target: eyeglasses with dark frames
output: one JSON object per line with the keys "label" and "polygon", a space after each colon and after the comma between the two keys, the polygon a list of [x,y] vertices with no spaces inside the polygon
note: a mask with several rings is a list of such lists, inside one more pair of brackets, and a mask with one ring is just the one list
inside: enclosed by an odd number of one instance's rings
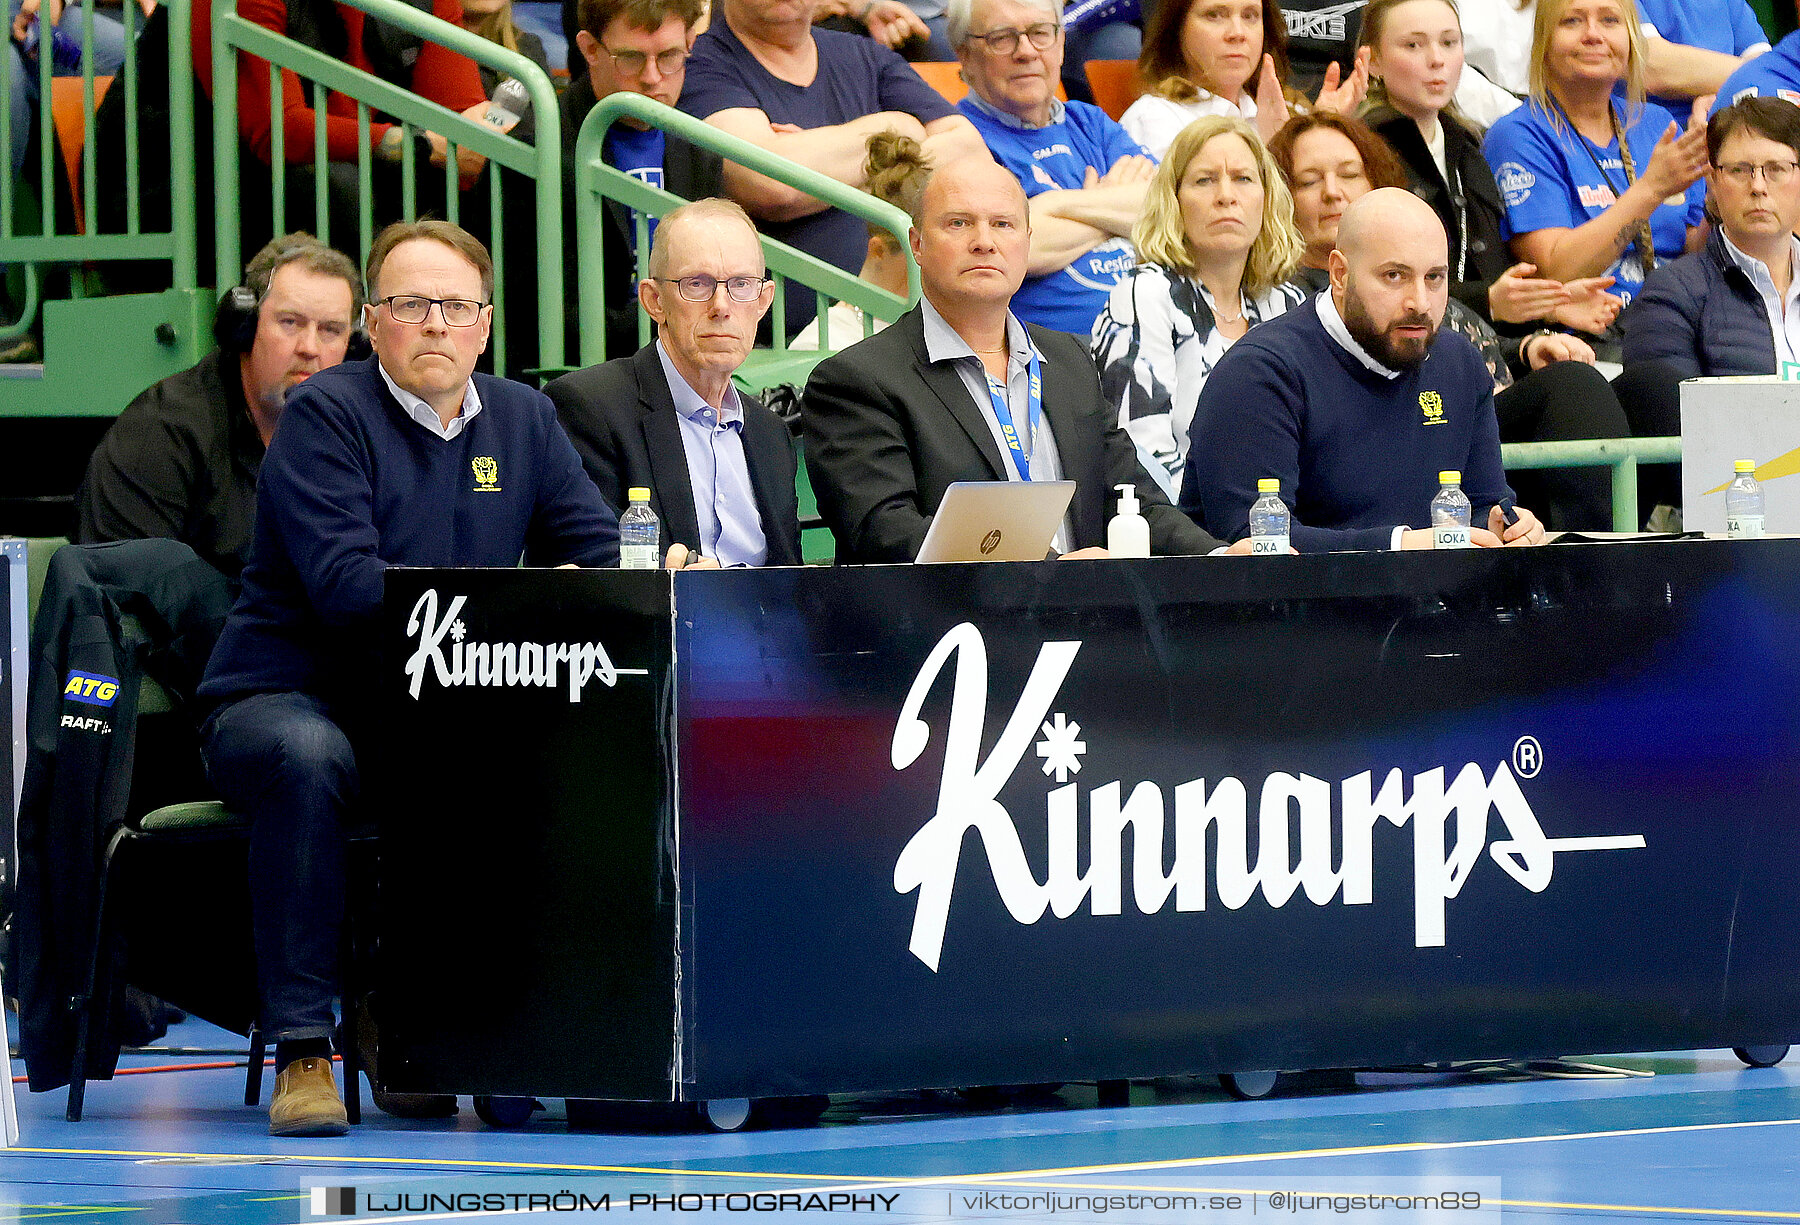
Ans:
{"label": "eyeglasses with dark frames", "polygon": [[711,301],[721,284],[731,300],[741,303],[753,302],[759,296],[764,285],[769,283],[769,277],[736,276],[721,280],[706,274],[695,274],[680,278],[655,278],[660,281],[674,284],[680,297],[686,301],[698,303]]}
{"label": "eyeglasses with dark frames", "polygon": [[470,327],[479,322],[485,303],[459,298],[437,299],[411,295],[391,295],[377,301],[386,305],[393,319],[399,323],[411,325],[423,324],[429,316],[433,306],[438,306],[444,322],[451,327]]}
{"label": "eyeglasses with dark frames", "polygon": [[1715,164],[1715,168],[1727,179],[1740,186],[1748,186],[1758,171],[1769,186],[1782,186],[1789,182],[1800,167],[1800,162],[1788,160],[1762,163],[1738,162],[1727,164]]}
{"label": "eyeglasses with dark frames", "polygon": [[1061,30],[1061,25],[1051,22],[1043,22],[1020,28],[1003,28],[980,34],[970,33],[969,39],[982,41],[995,55],[1009,55],[1015,52],[1022,36],[1037,50],[1047,50],[1055,41]]}
{"label": "eyeglasses with dark frames", "polygon": [[602,47],[611,58],[617,73],[624,78],[639,78],[653,58],[660,75],[668,76],[681,68],[691,53],[684,48],[675,48],[663,51],[651,57],[637,50],[615,51]]}

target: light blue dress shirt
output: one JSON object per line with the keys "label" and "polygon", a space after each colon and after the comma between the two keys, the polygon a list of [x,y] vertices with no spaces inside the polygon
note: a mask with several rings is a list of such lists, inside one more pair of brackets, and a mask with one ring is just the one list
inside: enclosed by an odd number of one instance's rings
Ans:
{"label": "light blue dress shirt", "polygon": [[679,420],[698,522],[700,553],[716,559],[722,567],[763,565],[768,556],[767,542],[754,495],[742,439],[743,412],[735,387],[728,386],[719,410],[714,410],[680,375],[659,338],[656,348]]}
{"label": "light blue dress shirt", "polygon": [[[989,428],[1009,480],[1023,479],[1002,431],[990,393],[1003,391],[1009,412],[1021,428],[1028,419],[1029,362],[1035,349],[1023,324],[1009,312],[1006,324],[1006,339],[1009,352],[1007,384],[1003,390],[988,374],[979,356],[941,315],[927,298],[921,297],[920,302],[928,362],[950,361]],[[1064,475],[1059,452],[1047,415],[1041,415],[1035,431],[1019,428],[1032,480],[1062,480]],[[1066,515],[1051,543],[1057,553],[1068,552],[1073,535]]]}

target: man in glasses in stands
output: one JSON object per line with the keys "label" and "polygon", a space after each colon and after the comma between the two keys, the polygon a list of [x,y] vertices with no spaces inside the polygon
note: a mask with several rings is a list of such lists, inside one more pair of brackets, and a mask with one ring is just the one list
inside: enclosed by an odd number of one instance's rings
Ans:
{"label": "man in glasses in stands", "polygon": [[[586,116],[599,101],[619,92],[634,93],[673,108],[682,94],[688,57],[705,10],[704,0],[580,0],[574,46],[587,70],[571,81],[561,98],[567,258],[575,269],[574,222],[578,209],[592,206],[576,198],[576,142]],[[647,184],[692,201],[723,193],[723,170],[720,156],[629,117],[612,126],[601,147],[605,163]],[[605,201],[604,266],[607,285],[606,357],[627,356],[639,347],[636,286],[640,271],[635,211],[610,198]],[[572,321],[579,295],[570,295],[568,310]]]}
{"label": "man in glasses in stands", "polygon": [[[240,597],[213,653],[200,694],[217,705],[201,730],[210,779],[226,804],[252,821],[249,870],[259,991],[259,1028],[276,1042],[277,1082],[270,1113],[272,1134],[287,1136],[343,1134],[348,1122],[330,1064],[345,886],[345,831],[367,821],[359,809],[359,756],[368,750],[384,571],[391,565],[512,567],[520,563],[610,567],[618,558],[618,525],[540,392],[474,371],[492,326],[493,265],[483,244],[451,222],[421,221],[390,226],[375,241],[368,258],[365,322],[375,356],[314,374],[291,393],[260,470],[254,530]],[[376,1103],[395,1113],[454,1114],[454,1099],[378,1095]]]}
{"label": "man in glasses in stands", "polygon": [[796,456],[789,430],[773,412],[732,386],[732,376],[748,355],[773,296],[756,230],[742,207],[724,199],[707,199],[680,207],[663,218],[652,241],[647,278],[638,285],[637,300],[657,327],[657,339],[639,352],[556,379],[545,388],[587,469],[606,499],[621,507],[630,487],[649,487],[666,546],[678,543],[725,566],[801,564],[795,483]]}

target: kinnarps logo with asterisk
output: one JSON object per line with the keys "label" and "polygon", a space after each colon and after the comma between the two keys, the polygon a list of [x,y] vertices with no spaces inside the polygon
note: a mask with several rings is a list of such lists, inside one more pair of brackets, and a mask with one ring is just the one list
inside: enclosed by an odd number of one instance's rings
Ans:
{"label": "kinnarps logo with asterisk", "polygon": [[[1543,744],[1524,735],[1489,770],[1473,760],[1408,772],[1383,764],[1335,779],[1277,769],[1259,780],[1222,773],[1168,783],[1100,775],[1090,786],[1079,782],[1094,736],[1060,709],[1059,694],[1083,644],[1079,641],[1044,641],[998,737],[986,725],[990,691],[988,651],[979,627],[965,622],[949,630],[925,659],[902,706],[890,747],[892,768],[904,772],[924,757],[936,730],[943,738],[937,809],[900,849],[892,880],[896,894],[917,893],[908,951],[937,972],[965,852],[985,856],[986,872],[1007,913],[1020,925],[1034,925],[1046,916],[1075,922],[1084,902],[1091,916],[1121,916],[1129,903],[1141,915],[1206,911],[1213,896],[1225,911],[1238,912],[1259,894],[1270,909],[1281,909],[1301,894],[1310,905],[1370,906],[1378,899],[1374,845],[1378,829],[1412,827],[1414,947],[1441,948],[1448,942],[1447,911],[1483,858],[1533,896],[1550,888],[1558,855],[1644,850],[1641,834],[1550,836],[1521,786],[1546,768]],[[1034,739],[1043,772],[1054,783],[1035,814],[1030,799],[1000,800]],[[926,716],[929,696],[942,677],[952,691],[948,715],[935,728]],[[1031,843],[1047,852],[1034,863],[1020,826],[1027,819],[1037,828]],[[1164,834],[1174,828],[1173,859]]]}
{"label": "kinnarps logo with asterisk", "polygon": [[1433,391],[1422,391],[1419,395],[1419,404],[1423,417],[1423,425],[1437,425],[1445,423],[1443,404],[1440,393]]}
{"label": "kinnarps logo with asterisk", "polygon": [[470,460],[476,483],[474,492],[499,492],[497,469],[497,464],[494,458],[489,456],[477,456]]}

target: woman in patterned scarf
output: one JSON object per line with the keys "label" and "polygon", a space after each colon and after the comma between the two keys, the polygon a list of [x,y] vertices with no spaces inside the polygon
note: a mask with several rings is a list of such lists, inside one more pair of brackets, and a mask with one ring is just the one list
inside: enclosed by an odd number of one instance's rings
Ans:
{"label": "woman in patterned scarf", "polygon": [[1304,298],[1304,290],[1288,283],[1302,252],[1288,189],[1254,129],[1240,118],[1213,115],[1194,121],[1175,138],[1147,193],[1132,237],[1142,263],[1116,287],[1095,325],[1092,349],[1108,400],[1118,407],[1120,423],[1136,441],[1148,471],[1171,486],[1179,482],[1187,452],[1189,428],[1205,378],[1227,349],[1253,325],[1281,313]]}

